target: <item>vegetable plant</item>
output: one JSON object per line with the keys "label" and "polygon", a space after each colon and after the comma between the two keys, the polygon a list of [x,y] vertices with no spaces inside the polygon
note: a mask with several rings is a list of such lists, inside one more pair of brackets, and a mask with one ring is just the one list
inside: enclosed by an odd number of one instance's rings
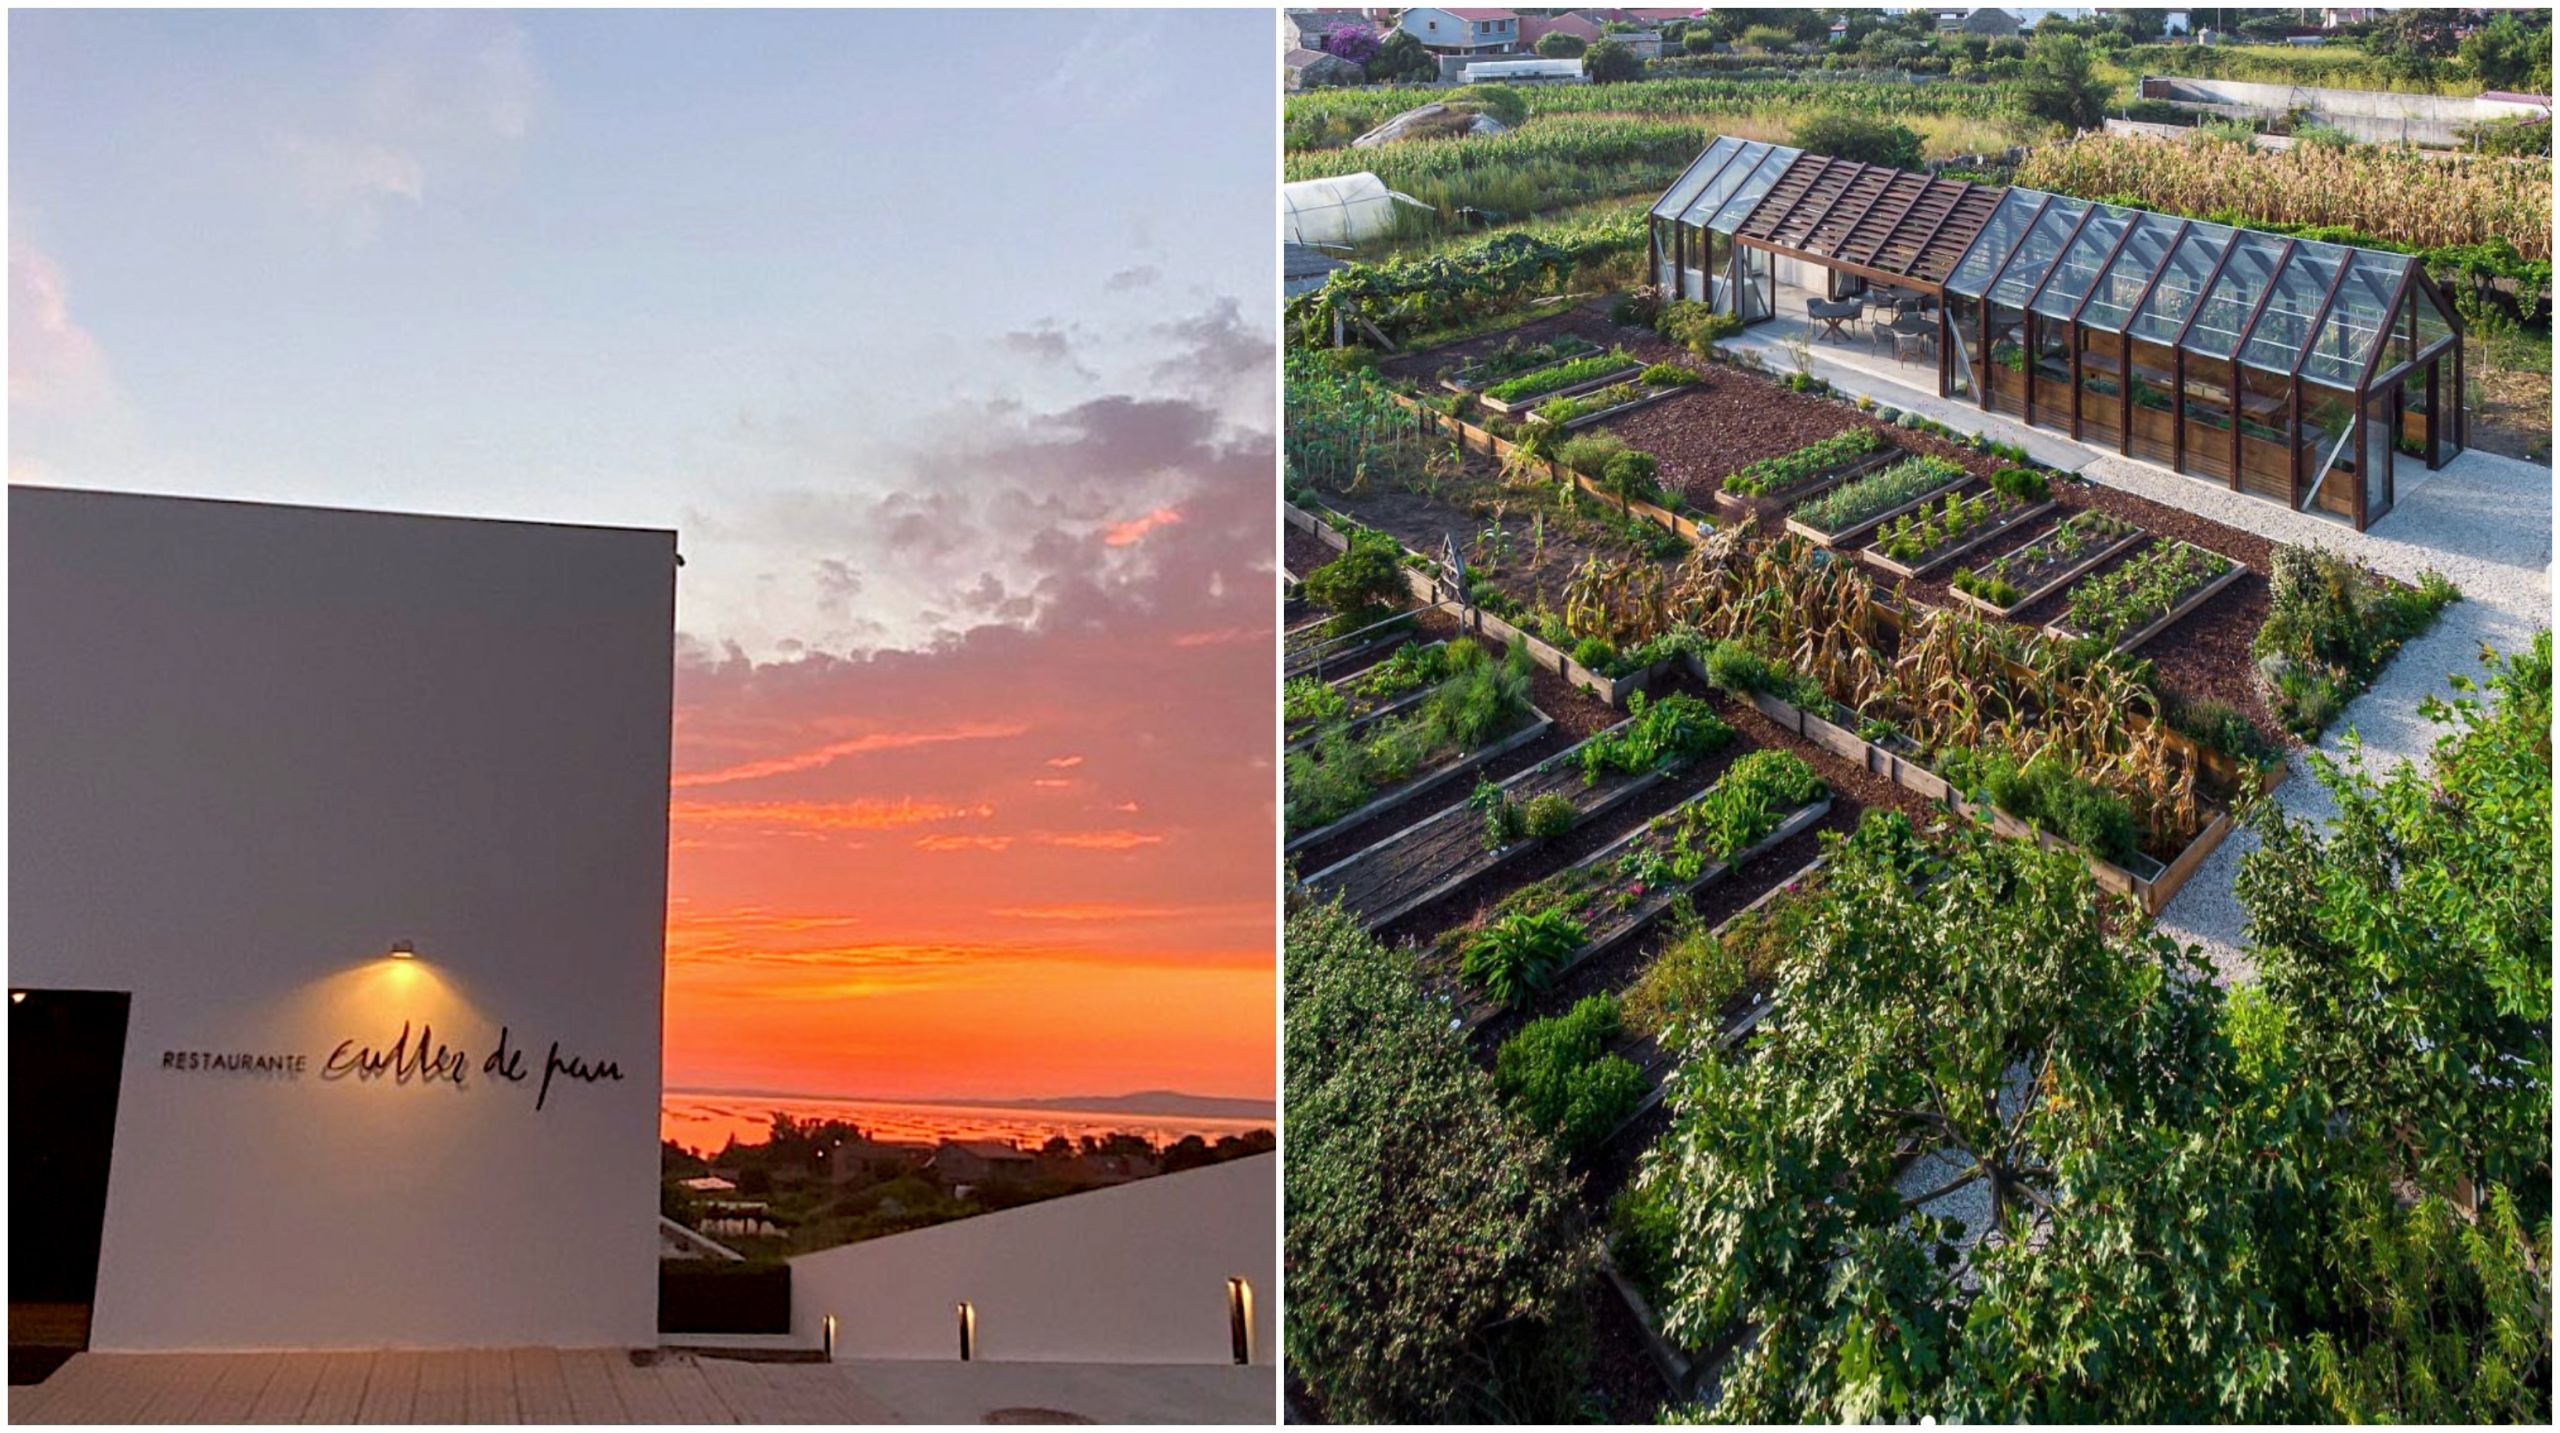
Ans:
{"label": "vegetable plant", "polygon": [[1910,458],[1850,482],[1797,506],[1790,514],[1793,519],[1824,533],[1841,532],[1963,478],[1964,470],[1945,459],[1923,456]]}

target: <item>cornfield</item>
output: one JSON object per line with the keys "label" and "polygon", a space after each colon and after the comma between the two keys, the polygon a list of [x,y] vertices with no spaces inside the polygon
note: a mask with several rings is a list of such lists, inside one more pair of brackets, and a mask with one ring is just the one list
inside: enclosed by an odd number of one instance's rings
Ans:
{"label": "cornfield", "polygon": [[1637,566],[1585,568],[1568,590],[1567,622],[1577,636],[1600,635],[1625,648],[1685,627],[1708,639],[1732,639],[1815,680],[1829,696],[1863,716],[1883,718],[1931,752],[1959,746],[2006,752],[2022,764],[2049,751],[2091,781],[2125,799],[2154,849],[2175,849],[2192,838],[2204,823],[2195,759],[2168,741],[2157,695],[2114,660],[2072,670],[2062,643],[1966,613],[1940,609],[1915,609],[1888,657],[1866,579],[1852,563],[1820,560],[1805,540],[1790,536],[1735,552],[1699,550],[1670,575],[1667,591]]}
{"label": "cornfield", "polygon": [[1367,382],[1337,370],[1312,351],[1292,349],[1285,361],[1286,469],[1290,489],[1305,484],[1340,493],[1365,491],[1373,481],[1396,487],[1424,469],[1438,449],[1412,414]]}
{"label": "cornfield", "polygon": [[[1993,121],[2010,109],[1998,86],[1815,80],[1682,78],[1613,85],[1525,85],[1529,129],[1564,116],[1648,117],[1697,123],[1720,113],[1785,111],[1798,114],[1843,109],[1907,121],[1943,115]],[[1395,114],[1451,96],[1448,90],[1425,86],[1311,91],[1287,96],[1284,111],[1285,146],[1291,154],[1341,145]]]}
{"label": "cornfield", "polygon": [[2551,255],[2551,161],[2547,158],[2485,158],[2447,162],[2371,145],[2337,149],[2307,145],[2280,152],[2260,151],[2201,138],[2167,141],[2141,137],[2093,135],[2032,150],[2016,172],[2018,185],[2091,199],[2124,198],[2164,212],[2199,216],[2235,215],[2244,223],[2342,227],[2423,250],[2505,238],[2527,259],[2548,260]]}

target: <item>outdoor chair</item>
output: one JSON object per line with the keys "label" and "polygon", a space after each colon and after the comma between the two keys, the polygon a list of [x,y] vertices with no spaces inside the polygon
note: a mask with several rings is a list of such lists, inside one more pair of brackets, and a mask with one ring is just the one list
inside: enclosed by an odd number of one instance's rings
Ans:
{"label": "outdoor chair", "polygon": [[1809,323],[1819,323],[1823,328],[1813,336],[1818,341],[1824,338],[1845,342],[1849,338],[1842,325],[1859,318],[1865,310],[1855,299],[1834,301],[1808,297],[1807,304]]}

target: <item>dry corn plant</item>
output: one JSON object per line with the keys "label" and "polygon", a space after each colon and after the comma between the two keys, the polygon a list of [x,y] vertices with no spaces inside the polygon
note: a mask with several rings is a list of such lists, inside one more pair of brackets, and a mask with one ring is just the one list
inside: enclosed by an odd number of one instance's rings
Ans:
{"label": "dry corn plant", "polygon": [[1668,629],[1670,609],[1666,576],[1660,565],[1640,560],[1603,564],[1595,553],[1564,586],[1564,618],[1569,629],[1580,636],[1598,636],[1621,649],[1640,645]]}

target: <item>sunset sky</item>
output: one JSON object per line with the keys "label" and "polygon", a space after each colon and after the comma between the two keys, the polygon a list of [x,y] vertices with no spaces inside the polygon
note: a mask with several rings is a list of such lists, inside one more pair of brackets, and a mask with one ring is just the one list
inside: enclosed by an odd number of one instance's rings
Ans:
{"label": "sunset sky", "polygon": [[1261,1098],[1272,1095],[1272,53],[1267,12],[12,14],[9,466],[12,481],[679,529],[681,550],[666,1063],[669,1088],[993,1099],[1165,1089]]}

